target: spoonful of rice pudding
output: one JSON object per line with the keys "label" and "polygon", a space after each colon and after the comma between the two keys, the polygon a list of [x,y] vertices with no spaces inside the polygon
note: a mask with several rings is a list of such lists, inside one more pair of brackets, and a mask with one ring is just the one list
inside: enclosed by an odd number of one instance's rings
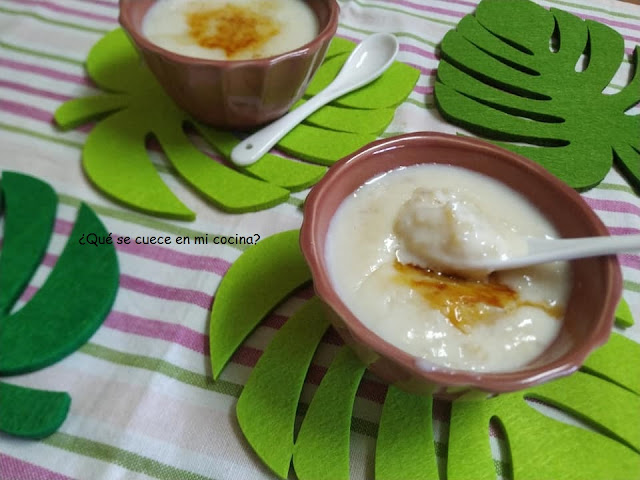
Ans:
{"label": "spoonful of rice pudding", "polygon": [[540,238],[528,238],[521,236],[512,236],[508,239],[496,226],[497,222],[462,195],[456,192],[439,189],[417,188],[400,209],[394,224],[394,230],[398,240],[397,258],[399,262],[447,274],[474,279],[483,279],[495,271],[514,269],[551,262],[610,254],[640,249],[640,235],[564,239]]}

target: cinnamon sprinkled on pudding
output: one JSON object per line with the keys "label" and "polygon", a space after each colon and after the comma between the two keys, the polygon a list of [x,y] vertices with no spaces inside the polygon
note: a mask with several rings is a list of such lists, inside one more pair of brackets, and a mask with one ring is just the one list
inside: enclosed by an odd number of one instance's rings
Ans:
{"label": "cinnamon sprinkled on pudding", "polygon": [[225,51],[227,57],[231,59],[240,52],[249,50],[257,52],[273,37],[280,32],[280,24],[270,16],[271,8],[264,4],[259,4],[255,10],[236,6],[229,3],[220,8],[214,9],[193,11],[186,15],[190,35],[201,47],[209,49],[221,49]]}
{"label": "cinnamon sprinkled on pudding", "polygon": [[143,24],[143,32],[148,39],[163,48],[182,55],[213,60],[243,60],[269,57],[291,51],[313,40],[318,34],[318,18],[304,0],[158,0],[146,13]]}

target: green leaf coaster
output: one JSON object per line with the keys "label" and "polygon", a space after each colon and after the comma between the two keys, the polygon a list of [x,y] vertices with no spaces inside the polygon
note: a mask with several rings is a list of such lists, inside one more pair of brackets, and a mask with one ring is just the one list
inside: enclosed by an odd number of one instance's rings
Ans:
{"label": "green leaf coaster", "polygon": [[[452,405],[448,446],[438,452],[447,451],[447,476],[448,480],[493,479],[498,475],[519,480],[629,480],[640,471],[640,431],[637,427],[640,408],[640,345],[613,332],[608,343],[593,353],[577,373],[527,390],[480,400],[463,397]],[[357,410],[352,410],[365,367],[346,346],[341,348],[316,391],[306,412],[300,402],[303,381],[327,326],[321,303],[315,296],[299,309],[276,334],[258,362],[238,402],[237,416],[243,433],[262,461],[281,478],[288,478],[292,456],[296,476],[301,480],[349,478],[349,447],[352,423],[360,418]],[[290,231],[262,240],[241,255],[222,280],[213,305],[211,327],[219,333],[210,337],[212,368],[216,377],[247,334],[309,274],[295,271],[304,265],[297,241],[297,231]],[[383,406],[377,434],[375,456],[375,480],[437,479],[438,475],[432,420],[433,401],[431,397],[419,397],[389,386]],[[499,462],[493,458],[488,434],[490,421],[500,425],[505,437],[501,441],[507,454]],[[531,406],[531,402],[542,404],[572,418],[579,426],[550,417]],[[246,322],[241,313],[250,305],[246,298],[254,298],[258,292],[258,308],[248,311]],[[242,288],[241,276],[257,281],[247,289]],[[304,416],[298,435],[294,439],[294,425],[299,416]],[[240,334],[220,333],[234,330],[237,321]]]}
{"label": "green leaf coaster", "polygon": [[[132,208],[154,215],[189,220],[195,219],[195,213],[178,198],[166,184],[160,173],[163,168],[152,164],[147,151],[146,140],[151,135],[155,136],[175,171],[192,187],[215,206],[230,212],[244,212],[269,208],[287,200],[290,192],[306,188],[316,183],[324,174],[325,168],[270,154],[248,168],[236,168],[218,161],[198,149],[185,133],[185,127],[192,126],[216,150],[226,159],[239,140],[231,133],[212,129],[198,123],[178,108],[164,92],[151,73],[140,60],[138,54],[123,31],[119,28],[107,34],[92,48],[87,59],[87,70],[92,79],[107,93],[93,97],[75,99],[62,104],[55,113],[55,120],[62,129],[73,128],[97,117],[103,116],[89,134],[83,150],[83,167],[92,183],[110,197]],[[284,138],[277,147],[297,158],[323,165],[329,165],[376,139],[392,120],[395,108],[406,99],[417,81],[420,72],[397,61],[379,80],[318,111]],[[354,46],[352,42],[336,38],[330,46],[325,62],[317,71],[318,81],[314,80],[313,89],[336,73]]]}
{"label": "green leaf coaster", "polygon": [[[508,149],[534,160],[571,186],[581,190],[596,186],[609,171],[613,161],[634,188],[640,188],[640,116],[624,114],[628,109],[640,101],[640,72],[637,46],[633,58],[634,74],[628,85],[613,94],[602,94],[619,68],[624,55],[624,40],[618,32],[598,22],[581,19],[564,11],[553,8],[549,11],[530,1],[482,0],[474,14],[465,16],[454,30],[447,32],[441,44],[441,57],[434,93],[437,106],[445,119],[491,140]],[[584,71],[575,71],[582,53],[587,53],[587,65]],[[550,40],[559,44],[557,52],[550,49]],[[518,145],[506,142],[518,142],[530,145]]]}
{"label": "green leaf coaster", "polygon": [[[101,239],[106,239],[109,233],[92,210],[84,204],[80,206],[75,224],[63,251],[45,282],[25,305],[12,313],[12,308],[42,259],[52,232],[57,202],[57,196],[47,184],[32,177],[12,172],[4,172],[2,176],[2,192],[5,208],[4,242],[0,262],[0,274],[2,289],[0,319],[0,376],[20,374],[37,370],[50,365],[73,352],[88,340],[102,323],[110,310],[118,288],[119,272],[114,245],[106,242],[93,246],[81,242],[91,232]],[[66,393],[48,392],[2,384],[0,391],[0,430],[19,436],[40,437],[52,433],[64,419],[69,407],[69,399]]]}

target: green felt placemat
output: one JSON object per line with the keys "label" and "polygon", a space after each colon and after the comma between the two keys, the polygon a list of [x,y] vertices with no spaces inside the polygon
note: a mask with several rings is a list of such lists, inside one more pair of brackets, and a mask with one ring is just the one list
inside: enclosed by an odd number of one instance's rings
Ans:
{"label": "green felt placemat", "polygon": [[[437,107],[445,119],[539,163],[574,188],[582,190],[598,185],[614,163],[632,186],[640,189],[640,115],[626,115],[627,110],[640,101],[640,69],[638,65],[638,45],[631,61],[634,74],[628,84],[611,94],[604,93],[620,66],[624,56],[624,43],[621,34],[601,23],[583,19],[556,8],[548,10],[530,1],[482,0],[474,13],[462,18],[456,28],[446,34],[440,45],[441,57],[434,92]],[[587,53],[586,69],[577,68],[583,51]]]}
{"label": "green felt placemat", "polygon": [[[2,290],[0,297],[0,377],[30,372],[49,366],[77,349],[99,328],[110,310],[118,288],[119,270],[114,246],[105,242],[109,233],[94,212],[84,204],[80,206],[74,226],[64,249],[44,283],[19,310],[12,312],[15,303],[36,270],[46,250],[53,228],[58,197],[48,184],[32,177],[14,172],[2,172],[2,201],[5,215],[3,247],[0,257],[0,274]],[[68,394],[20,387],[0,382],[0,431],[21,437],[40,438],[54,432],[64,420],[69,409],[70,399]],[[89,231],[101,240],[101,245],[90,246],[83,242]]]}
{"label": "green felt placemat", "polygon": [[[495,479],[497,475],[518,480],[627,480],[640,470],[640,430],[637,426],[640,409],[640,345],[613,332],[608,343],[593,353],[577,373],[527,390],[480,400],[477,394],[463,397],[452,404],[448,440],[443,450],[431,429],[433,398],[414,396],[392,387],[387,390],[377,431],[374,475],[376,479],[438,479],[437,457],[446,455],[446,477],[450,480]],[[346,346],[341,349],[325,374],[307,409],[300,408],[301,383],[326,324],[323,305],[315,297],[300,308],[285,324],[266,348],[238,402],[237,414],[243,433],[264,463],[281,478],[287,478],[292,464],[298,479],[349,478],[350,437],[355,425],[362,420],[352,411],[355,394],[366,368]],[[303,264],[295,230],[262,240],[243,253],[221,282],[212,310],[217,332],[235,328],[236,316],[222,313],[243,309],[250,291],[243,289],[240,276],[260,275],[260,308],[253,312],[242,329],[242,336],[252,329],[296,286],[308,278],[304,275],[285,287],[278,279],[286,279],[293,266]],[[224,334],[210,337],[213,370],[218,376],[226,360],[240,344],[236,341],[230,343]],[[489,422],[500,426],[505,455],[499,462],[494,459],[489,442]],[[531,402],[536,402],[570,417],[572,424],[550,417],[534,408]],[[294,424],[302,416],[302,424],[295,439]],[[268,410],[269,420],[263,420]]]}
{"label": "green felt placemat", "polygon": [[[91,50],[86,63],[88,74],[105,93],[92,97],[79,98],[64,103],[55,112],[55,121],[63,129],[73,128],[95,118],[99,120],[88,136],[82,153],[84,170],[92,183],[108,196],[125,205],[152,215],[189,220],[195,219],[195,213],[177,197],[162,177],[176,173],[213,205],[224,210],[237,213],[265,209],[286,201],[290,193],[314,185],[327,169],[269,153],[249,168],[235,168],[228,162],[217,160],[197,148],[185,132],[185,126],[191,125],[222,157],[228,159],[231,149],[240,141],[235,135],[199,124],[174,104],[139,58],[138,54],[123,31],[117,28],[100,39]],[[407,98],[419,76],[419,71],[397,61],[381,78],[321,109],[283,138],[277,147],[297,159],[328,166],[377,138],[392,121],[395,108]],[[310,96],[325,79],[331,79],[354,47],[352,42],[336,38],[331,44],[324,63],[319,68],[309,90]],[[168,170],[153,164],[149,156],[147,138],[154,136],[173,168]]]}

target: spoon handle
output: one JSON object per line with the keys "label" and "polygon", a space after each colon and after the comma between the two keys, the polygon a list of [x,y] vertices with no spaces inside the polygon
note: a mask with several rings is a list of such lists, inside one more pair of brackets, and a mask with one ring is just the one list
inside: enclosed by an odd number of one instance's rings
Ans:
{"label": "spoon handle", "polygon": [[568,239],[546,240],[529,240],[529,253],[525,256],[528,258],[549,259],[549,261],[562,260],[569,260],[579,258],[611,254],[640,250],[640,235],[621,235],[617,236],[608,236]]}
{"label": "spoon handle", "polygon": [[528,253],[522,256],[518,256],[501,261],[487,262],[491,264],[483,266],[489,271],[519,268],[556,261],[564,261],[603,255],[640,250],[640,235],[623,235],[619,236],[613,236],[591,237],[571,239],[554,239],[550,240],[538,239],[528,239]]}
{"label": "spoon handle", "polygon": [[527,252],[506,259],[492,258],[486,258],[467,261],[458,259],[447,259],[450,265],[456,266],[457,271],[464,271],[468,274],[480,274],[485,276],[492,272],[527,267],[557,261],[564,261],[634,251],[640,251],[640,235],[620,235],[618,236],[607,236],[576,238],[550,239],[531,238],[527,240]]}
{"label": "spoon handle", "polygon": [[253,164],[266,153],[282,138],[293,128],[303,120],[325,104],[345,93],[338,89],[332,89],[329,87],[313,97],[301,105],[284,116],[246,138],[233,148],[231,155],[231,159],[233,163],[239,166],[247,166]]}

